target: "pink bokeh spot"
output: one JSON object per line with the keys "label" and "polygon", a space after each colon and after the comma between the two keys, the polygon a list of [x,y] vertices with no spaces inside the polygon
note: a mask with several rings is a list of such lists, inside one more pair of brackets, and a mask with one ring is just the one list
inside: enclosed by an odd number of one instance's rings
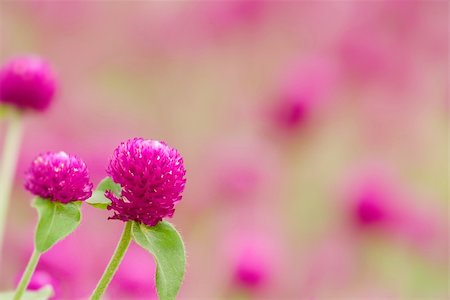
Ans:
{"label": "pink bokeh spot", "polygon": [[424,252],[440,252],[436,250],[446,238],[444,238],[445,232],[441,229],[443,224],[443,216],[439,212],[428,207],[424,207],[424,200],[407,188],[392,171],[380,165],[375,164],[352,171],[345,184],[342,199],[351,228],[356,229],[362,235],[368,234],[370,229],[375,229],[378,233],[390,238],[409,244]]}
{"label": "pink bokeh spot", "polygon": [[292,61],[288,68],[282,75],[278,91],[275,92],[275,100],[269,113],[275,126],[282,131],[291,132],[303,127],[311,118],[316,116],[325,103],[327,103],[332,92],[336,86],[337,75],[335,67],[333,63],[325,57],[317,56],[308,56],[301,59]]}
{"label": "pink bokeh spot", "polygon": [[234,277],[235,282],[239,285],[252,289],[258,288],[264,285],[264,284],[268,279],[269,274],[268,267],[266,262],[266,258],[261,256],[261,249],[250,248],[243,249],[238,258],[236,262]]}
{"label": "pink bokeh spot", "polygon": [[357,222],[362,226],[367,226],[379,224],[386,220],[387,216],[386,207],[384,207],[383,198],[382,200],[383,195],[380,195],[377,191],[369,189],[362,191],[362,194],[360,194],[355,205],[355,217]]}

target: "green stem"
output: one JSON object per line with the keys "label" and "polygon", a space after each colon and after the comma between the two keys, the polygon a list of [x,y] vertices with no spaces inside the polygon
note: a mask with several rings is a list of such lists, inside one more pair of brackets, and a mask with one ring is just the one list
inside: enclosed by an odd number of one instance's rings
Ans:
{"label": "green stem", "polygon": [[9,199],[13,183],[22,135],[22,129],[23,125],[21,112],[11,111],[9,115],[9,126],[8,126],[4,143],[2,154],[0,161],[0,259],[3,243],[4,235]]}
{"label": "green stem", "polygon": [[112,257],[108,265],[96,287],[90,298],[92,300],[99,300],[105,292],[123,258],[130,243],[131,239],[131,229],[132,221],[127,221],[120,240]]}
{"label": "green stem", "polygon": [[14,295],[13,300],[20,300],[22,297],[30,281],[38,262],[40,257],[41,253],[40,253],[34,249],[33,253],[30,259],[24,272]]}

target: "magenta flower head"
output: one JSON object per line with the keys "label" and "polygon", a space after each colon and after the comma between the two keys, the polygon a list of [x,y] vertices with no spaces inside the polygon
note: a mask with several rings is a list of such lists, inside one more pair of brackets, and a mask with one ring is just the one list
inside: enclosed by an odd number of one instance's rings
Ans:
{"label": "magenta flower head", "polygon": [[124,221],[133,220],[149,226],[153,226],[166,217],[171,217],[174,212],[174,204],[181,200],[186,181],[183,159],[177,150],[173,149],[163,142],[152,140],[145,140],[141,138],[134,138],[121,143],[115,150],[107,170],[113,181],[121,186],[121,197],[116,197],[110,190],[104,194],[111,202],[107,209],[114,210],[114,215],[109,219],[118,219]]}
{"label": "magenta flower head", "polygon": [[43,111],[47,109],[52,102],[56,89],[56,79],[48,63],[36,56],[23,56],[10,59],[0,70],[0,103],[10,104],[22,110],[32,109],[38,111]]}
{"label": "magenta flower head", "polygon": [[65,203],[73,201],[82,201],[88,199],[92,194],[93,185],[89,178],[88,170],[85,163],[77,157],[73,156],[62,151],[54,153],[48,152],[40,155],[35,158],[32,163],[26,174],[25,188],[32,193],[37,196],[54,201]]}

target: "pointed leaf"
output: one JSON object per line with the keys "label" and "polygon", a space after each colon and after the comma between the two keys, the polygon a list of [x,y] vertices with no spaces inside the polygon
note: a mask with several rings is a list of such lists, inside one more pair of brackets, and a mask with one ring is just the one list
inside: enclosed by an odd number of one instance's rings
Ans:
{"label": "pointed leaf", "polygon": [[66,204],[37,197],[33,202],[33,206],[38,210],[39,218],[35,235],[35,240],[36,250],[41,253],[45,252],[52,247],[55,243],[64,238],[75,230],[81,222],[81,201],[70,202]]}
{"label": "pointed leaf", "polygon": [[157,264],[156,277],[156,284],[157,290],[160,300],[170,300],[175,299],[182,283],[185,271],[185,251],[183,242],[181,237],[172,224],[162,221],[155,226],[151,227],[133,221],[132,231],[132,235],[135,242],[151,253],[154,257]]}
{"label": "pointed leaf", "polygon": [[109,190],[113,192],[115,195],[119,196],[121,191],[121,189],[120,185],[115,183],[110,177],[105,177],[99,184],[94,192],[90,198],[86,200],[86,204],[87,203],[95,207],[102,209],[106,209],[108,205],[112,204],[110,200],[104,196],[105,191]]}
{"label": "pointed leaf", "polygon": [[[53,295],[53,290],[51,286],[47,285],[38,290],[28,290],[26,291],[21,299],[24,300],[46,300],[50,299]],[[14,295],[15,291],[10,291],[6,292],[0,292],[0,300],[12,300]]]}

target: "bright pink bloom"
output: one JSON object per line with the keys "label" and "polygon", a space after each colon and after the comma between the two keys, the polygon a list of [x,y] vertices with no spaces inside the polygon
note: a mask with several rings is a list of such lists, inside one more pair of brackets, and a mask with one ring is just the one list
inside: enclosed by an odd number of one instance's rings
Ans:
{"label": "bright pink bloom", "polygon": [[56,79],[48,63],[36,56],[24,56],[10,59],[3,67],[0,71],[0,103],[4,103],[13,105],[20,109],[30,109],[40,111],[46,110],[52,102],[56,89]]}
{"label": "bright pink bloom", "polygon": [[108,190],[104,195],[112,201],[108,209],[114,211],[114,215],[110,218],[125,221],[133,220],[150,226],[154,226],[165,217],[172,217],[175,203],[181,200],[186,181],[183,159],[177,150],[173,149],[163,142],[152,140],[145,140],[141,138],[134,138],[122,143],[115,149],[107,171],[115,183],[119,183],[122,189],[120,197],[118,197]]}
{"label": "bright pink bloom", "polygon": [[88,199],[92,194],[93,185],[90,181],[87,166],[80,158],[61,151],[56,153],[48,152],[37,156],[33,161],[26,174],[25,188],[32,193],[37,196],[54,201],[65,203],[73,201],[82,201]]}

